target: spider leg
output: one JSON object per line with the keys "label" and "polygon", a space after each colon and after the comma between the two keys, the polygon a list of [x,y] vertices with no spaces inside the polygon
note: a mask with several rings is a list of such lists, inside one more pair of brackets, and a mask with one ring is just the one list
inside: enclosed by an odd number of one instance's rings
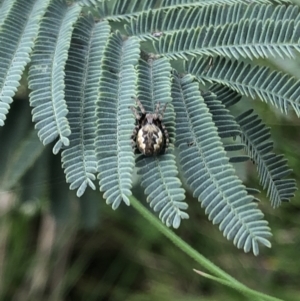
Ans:
{"label": "spider leg", "polygon": [[141,102],[138,98],[134,97],[133,98],[135,99],[136,103],[140,109],[142,113],[142,114],[146,114],[146,112]]}
{"label": "spider leg", "polygon": [[134,151],[136,150],[136,143],[132,138],[131,140],[131,146]]}
{"label": "spider leg", "polygon": [[134,139],[134,142],[137,135],[138,131],[140,127],[141,126],[137,125],[134,127],[134,129],[132,133],[131,138]]}
{"label": "spider leg", "polygon": [[168,104],[169,103],[165,103],[165,104],[162,109],[160,113],[158,115],[159,120],[162,121],[166,108]]}
{"label": "spider leg", "polygon": [[132,111],[134,115],[137,120],[140,120],[141,117],[135,107],[131,106],[132,107],[129,107]]}
{"label": "spider leg", "polygon": [[158,114],[159,113],[160,103],[161,102],[158,102],[156,103],[155,114]]}
{"label": "spider leg", "polygon": [[166,153],[169,146],[169,134],[164,124],[162,123],[161,122],[161,127],[163,131],[165,139],[165,142],[164,153]]}
{"label": "spider leg", "polygon": [[134,154],[138,154],[139,152],[136,142],[132,139],[131,142],[131,144]]}
{"label": "spider leg", "polygon": [[156,104],[155,111],[153,115],[153,119],[155,120],[159,119],[159,114],[160,102],[157,102]]}

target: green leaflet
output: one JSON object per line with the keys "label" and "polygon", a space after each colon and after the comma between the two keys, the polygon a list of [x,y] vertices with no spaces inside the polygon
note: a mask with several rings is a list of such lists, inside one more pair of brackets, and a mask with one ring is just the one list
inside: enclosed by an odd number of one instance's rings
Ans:
{"label": "green leaflet", "polygon": [[[241,134],[241,130],[233,115],[226,109],[224,104],[219,100],[215,94],[210,91],[204,92],[201,95],[210,112],[212,115],[212,119],[217,129],[220,138],[236,137]],[[224,149],[226,150],[229,157],[229,161],[232,163],[237,163],[244,162],[249,160],[249,156],[239,155],[229,156],[231,150],[243,149],[245,145],[238,144],[225,144]],[[239,149],[240,145],[243,146]]]}
{"label": "green leaflet", "polygon": [[237,121],[241,127],[242,131],[241,139],[250,158],[255,162],[260,180],[263,189],[267,189],[267,195],[270,199],[273,207],[278,207],[283,202],[289,201],[293,197],[296,190],[296,183],[294,179],[284,178],[293,171],[287,167],[287,159],[285,159],[283,155],[277,155],[272,152],[273,148],[273,142],[269,139],[271,136],[270,129],[266,127],[260,118],[256,114],[252,114],[253,110],[250,110],[243,113],[236,118]]}
{"label": "green leaflet", "polygon": [[62,0],[52,0],[41,23],[39,33],[32,56],[31,66],[29,72],[29,86],[32,91],[30,94],[30,104],[33,108],[32,113],[34,122],[36,122],[35,128],[38,129],[38,135],[43,144],[45,145],[53,141],[58,137],[59,139],[53,147],[53,153],[56,155],[63,146],[68,146],[70,142],[68,137],[71,133],[68,121],[66,117],[68,112],[64,96],[64,90],[65,86],[64,79],[65,74],[64,70],[70,44],[74,24],[78,18],[81,11],[81,6],[77,4],[68,7],[66,3]]}
{"label": "green leaflet", "polygon": [[[67,182],[71,184],[69,189],[77,189],[77,197],[82,196],[87,186],[96,189],[93,182],[96,178],[97,164],[94,142],[96,135],[96,103],[98,99],[98,93],[101,70],[101,62],[104,50],[110,32],[110,28],[107,21],[95,23],[91,14],[86,17],[81,17],[75,25],[68,57],[66,65],[66,81],[65,96],[69,112],[67,116],[71,130],[71,135],[69,136],[70,146],[62,152],[62,165],[65,170]],[[86,39],[81,39],[83,34]]]}
{"label": "green leaflet", "polygon": [[192,6],[178,8],[177,6],[166,11],[164,10],[150,10],[140,14],[135,18],[131,18],[129,25],[126,25],[126,30],[129,35],[136,35],[140,40],[156,39],[156,35],[161,36],[158,34],[164,35],[177,32],[181,30],[185,30],[194,28],[214,26],[214,27],[221,26],[232,23],[239,23],[242,19],[251,21],[255,20],[254,22],[270,20],[279,21],[294,20],[296,24],[299,22],[299,7],[295,5],[288,6],[284,5],[280,5],[276,6],[268,4],[265,5],[252,3],[240,3],[232,5],[208,5],[203,7],[199,6],[191,7]]}
{"label": "green leaflet", "polygon": [[[159,212],[159,217],[168,227],[171,226],[175,228],[179,227],[182,219],[186,219],[190,216],[182,210],[187,210],[188,206],[184,201],[185,197],[185,192],[180,181],[177,176],[178,174],[174,155],[170,153],[172,148],[171,146],[166,154],[147,158],[141,155],[137,159],[138,174],[141,175],[141,184],[145,189],[145,193],[148,201],[155,212]],[[171,78],[170,74],[171,68],[169,61],[165,58],[147,62],[143,60],[139,60],[138,71],[138,96],[144,107],[147,112],[153,112],[157,102],[164,103],[169,103],[164,116],[163,121],[169,133],[171,143],[174,143],[175,127],[175,115],[173,107],[171,103]]]}
{"label": "green leaflet", "polygon": [[212,65],[210,64],[208,59],[202,58],[198,59],[194,58],[185,64],[185,68],[186,72],[191,74],[204,83],[207,81],[212,82],[216,82],[227,86],[241,94],[254,98],[258,97],[266,102],[270,103],[281,110],[283,113],[288,114],[289,107],[292,107],[297,115],[300,116],[300,92],[300,82],[288,75],[277,71],[272,71],[269,67],[255,66],[245,63],[218,57],[219,58],[214,59]]}
{"label": "green leaflet", "polygon": [[97,130],[95,144],[98,163],[98,176],[101,191],[104,191],[104,196],[107,204],[112,204],[112,208],[116,209],[123,200],[128,206],[130,203],[128,198],[131,194],[132,180],[132,176],[134,164],[134,157],[133,150],[131,146],[130,138],[134,125],[134,117],[129,107],[133,102],[132,98],[136,93],[135,88],[137,77],[136,70],[134,69],[139,57],[139,44],[136,38],[130,38],[124,41],[119,32],[111,35],[105,49],[101,67],[102,71],[100,82],[100,97],[97,103]]}
{"label": "green leaflet", "polygon": [[213,224],[220,224],[219,228],[228,239],[232,239],[234,244],[239,248],[243,248],[246,253],[252,250],[256,256],[259,252],[258,242],[266,246],[270,247],[271,245],[268,238],[271,234],[266,221],[262,219],[263,215],[254,202],[252,196],[248,195],[240,180],[236,176],[234,171],[228,160],[210,113],[200,94],[198,84],[194,82],[192,77],[188,75],[181,79],[174,73],[174,81],[172,89],[173,101],[176,114],[176,144],[179,149],[180,164],[189,185],[193,191],[193,195],[198,198]]}
{"label": "green leaflet", "polygon": [[242,96],[235,91],[228,87],[220,84],[214,84],[209,87],[209,91],[210,91],[218,96],[216,97],[224,104],[227,109],[237,103],[242,99]]}
{"label": "green leaflet", "polygon": [[225,107],[225,106],[217,97],[217,95],[209,91],[210,92],[203,92],[202,95],[203,99],[212,115],[212,119],[215,124],[218,130],[218,135],[222,138],[231,137],[235,137],[241,134],[240,126],[236,123],[235,119]]}
{"label": "green leaflet", "polygon": [[[236,118],[227,109],[240,99],[236,92],[269,102],[287,114],[290,107],[300,116],[299,96],[300,82],[288,75],[262,67],[221,57],[252,59],[273,56],[292,57],[294,50],[299,50],[300,26],[300,14],[298,6],[286,5],[290,1],[274,1],[285,5],[278,5],[266,0],[151,0],[147,1],[125,0],[104,1],[100,0],[28,0],[25,5],[23,0],[0,0],[0,56],[0,124],[3,125],[25,66],[32,59],[29,72],[30,102],[39,138],[45,144],[55,141],[54,154],[62,150],[62,163],[70,189],[76,189],[78,198],[83,196],[87,187],[95,188],[95,173],[107,202],[115,210],[123,200],[129,206],[135,160],[130,140],[135,120],[129,106],[135,105],[132,97],[137,95],[148,112],[152,112],[156,102],[169,103],[163,121],[170,135],[170,147],[167,154],[148,158],[137,156],[136,163],[149,204],[167,226],[178,228],[182,220],[188,218],[185,192],[179,179],[173,151],[176,135],[181,165],[188,183],[211,219],[236,246],[258,255],[259,243],[269,246],[270,231],[251,195],[258,190],[245,188],[235,175],[231,163],[244,161],[249,157],[256,163],[261,183],[275,208],[283,201],[289,201],[296,189],[294,180],[284,178],[290,171],[283,156],[272,153],[272,141],[263,141],[271,136],[259,118],[248,111]],[[7,189],[16,184],[41,153],[41,145],[35,147],[36,140],[32,135],[25,141],[22,136],[26,130],[25,109],[22,116],[14,119],[13,130],[0,129],[5,147],[0,148],[2,177],[1,185]],[[191,74],[182,78],[175,74],[173,84],[169,59],[186,58],[185,71]],[[69,208],[59,203],[69,194],[65,191],[58,199],[52,198],[53,211],[63,216],[68,216]],[[227,85],[227,89],[216,85],[209,87],[210,92],[200,93],[198,85],[191,79]],[[131,38],[124,36],[114,29],[124,24]],[[96,4],[99,8],[100,19],[88,14]],[[233,156],[232,152],[244,148],[249,156]],[[143,51],[140,56],[139,40],[152,39],[152,43],[142,43]],[[20,140],[26,142],[12,152],[10,147]],[[241,142],[226,144],[234,136],[241,136]],[[208,54],[212,59],[196,57]],[[53,187],[53,196],[60,187]],[[85,210],[97,207],[86,205]],[[173,61],[175,69],[180,65]]]}
{"label": "green leaflet", "polygon": [[17,0],[11,1],[13,0],[1,0],[0,3],[0,26],[5,23],[6,17],[8,17],[10,15],[10,11],[17,2]]}
{"label": "green leaflet", "polygon": [[[291,171],[287,165],[287,161],[283,155],[277,155],[272,152],[273,148],[273,142],[270,140],[271,136],[270,130],[255,113],[253,115],[253,110],[249,110],[236,117],[236,123],[240,126],[241,134],[241,139],[242,145],[248,155],[256,165],[260,182],[264,189],[267,189],[267,195],[270,199],[273,207],[278,207],[283,202],[289,201],[293,197],[296,190],[296,184],[294,179],[285,178]],[[210,90],[217,94],[219,99],[222,99],[222,103],[228,108],[239,101],[241,98],[236,92],[217,84],[210,87]]]}
{"label": "green leaflet", "polygon": [[153,41],[153,45],[157,53],[172,59],[180,58],[187,60],[188,55],[197,55],[222,56],[239,59],[241,57],[253,59],[254,58],[274,56],[286,57],[293,57],[292,50],[300,51],[299,41],[300,35],[300,20],[293,20],[277,21],[268,19],[263,21],[255,19],[243,19],[236,23],[231,23],[220,26],[206,26],[189,30],[181,30],[170,34],[162,35],[158,41]]}
{"label": "green leaflet", "polygon": [[[243,2],[248,4],[249,2],[246,0],[162,0],[163,4],[162,6],[170,6],[168,7],[177,6],[177,7],[184,6],[199,6],[216,5],[220,5],[240,3]],[[269,3],[272,1],[266,0],[253,0],[252,3]],[[287,0],[277,0],[278,3],[279,2],[285,3],[283,2],[291,3],[291,1]]]}
{"label": "green leaflet", "polygon": [[[247,0],[184,0],[163,0],[159,1],[155,0],[140,1],[132,0],[111,0],[112,3],[107,3],[107,1],[103,1],[98,4],[98,11],[100,18],[115,21],[129,21],[146,12],[157,11],[166,12],[167,10],[178,9],[189,7],[198,7],[215,6],[232,5],[238,3],[246,3],[248,6],[249,4]],[[270,3],[270,0],[252,0],[252,3]],[[90,2],[91,0],[81,0]],[[283,2],[289,2],[287,1],[280,1]]]}
{"label": "green leaflet", "polygon": [[90,7],[94,7],[99,3],[102,1],[105,1],[103,0],[75,0],[75,2],[77,2],[79,4]]}
{"label": "green leaflet", "polygon": [[[240,126],[237,122],[235,118],[227,108],[226,103],[232,104],[240,100],[242,98],[236,92],[225,86],[216,84],[209,87],[209,92],[202,93],[202,96],[209,110],[212,115],[212,119],[216,126],[219,134],[220,138],[232,137],[236,138],[238,136],[243,135],[242,130]],[[231,143],[223,143],[224,150],[226,151],[229,158],[229,163],[238,163],[247,161],[251,158],[248,155],[236,154],[232,156],[231,153],[233,151],[240,151],[245,149],[246,145],[242,142],[231,141]],[[247,194],[255,195],[261,192],[257,189],[246,187]],[[256,197],[254,200],[259,201]]]}
{"label": "green leaflet", "polygon": [[[106,2],[108,1],[102,1],[104,2],[98,4],[98,13],[100,17],[100,18],[115,21],[129,20],[132,17],[137,15],[141,8],[139,8],[141,1],[125,0],[118,0],[113,3],[114,4],[108,3]],[[142,1],[146,3],[150,1]]]}
{"label": "green leaflet", "polygon": [[1,27],[0,36],[1,43],[0,54],[1,61],[0,76],[0,126],[4,126],[4,121],[13,100],[12,98],[15,94],[19,85],[20,80],[25,67],[30,60],[29,56],[34,45],[34,41],[38,33],[39,27],[39,20],[43,15],[49,0],[29,0],[25,2],[22,0],[15,1],[3,1],[0,11],[0,23]]}
{"label": "green leaflet", "polygon": [[189,215],[184,211],[189,207],[185,201],[185,192],[178,177],[178,171],[175,162],[175,156],[171,154],[165,154],[161,156],[141,158],[140,157],[137,166],[139,168],[138,173],[142,178],[141,184],[145,189],[145,194],[147,194],[147,202],[149,202],[151,208],[153,208],[154,212],[159,212],[159,217],[165,225],[166,224],[168,227],[179,228],[182,219],[188,219]]}

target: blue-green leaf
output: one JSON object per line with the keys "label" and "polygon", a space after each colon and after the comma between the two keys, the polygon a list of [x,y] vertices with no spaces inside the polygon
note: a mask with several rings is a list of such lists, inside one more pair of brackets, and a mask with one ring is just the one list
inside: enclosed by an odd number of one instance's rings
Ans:
{"label": "blue-green leaf", "polygon": [[134,165],[134,154],[131,145],[130,137],[134,126],[134,117],[129,107],[133,102],[132,98],[136,93],[136,85],[137,75],[134,67],[137,63],[139,56],[139,44],[136,38],[130,38],[124,41],[120,33],[116,32],[110,36],[109,40],[104,52],[104,57],[102,63],[102,72],[100,82],[100,98],[97,104],[97,134],[95,142],[98,165],[98,174],[100,189],[104,194],[107,204],[112,204],[112,208],[116,209],[123,200],[128,206],[130,203],[128,196],[131,196],[132,176]]}
{"label": "blue-green leaf", "polygon": [[32,91],[30,94],[30,103],[33,108],[32,113],[34,122],[36,122],[35,128],[39,130],[38,135],[43,144],[45,145],[59,138],[53,149],[53,153],[57,154],[61,148],[70,145],[68,137],[71,133],[70,127],[66,117],[68,112],[64,92],[65,85],[64,81],[65,73],[64,71],[71,39],[74,24],[78,18],[81,11],[81,7],[78,3],[68,7],[64,0],[53,0],[48,8],[40,26],[40,30],[32,56],[32,61],[29,73],[29,86]]}
{"label": "blue-green leaf", "polygon": [[[77,189],[77,197],[82,196],[88,186],[94,189],[96,188],[93,182],[96,178],[95,175],[97,171],[97,162],[94,142],[96,135],[96,103],[99,96],[98,94],[101,71],[101,62],[104,50],[110,31],[110,27],[106,21],[95,23],[92,14],[79,19],[75,26],[68,58],[66,65],[66,87],[65,92],[66,100],[69,112],[67,117],[71,128],[71,135],[69,136],[70,146],[62,152],[62,160],[66,175],[67,182],[71,184],[69,189]],[[81,39],[83,34],[86,39]]]}

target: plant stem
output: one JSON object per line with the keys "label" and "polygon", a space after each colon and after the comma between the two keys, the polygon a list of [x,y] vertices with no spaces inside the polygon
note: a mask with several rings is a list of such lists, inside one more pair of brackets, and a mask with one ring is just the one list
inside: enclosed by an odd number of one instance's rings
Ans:
{"label": "plant stem", "polygon": [[199,271],[198,271],[194,269],[195,272],[200,275],[204,277],[212,280],[224,285],[235,289],[253,297],[259,297],[262,299],[260,300],[275,301],[282,301],[282,300],[253,290],[248,288],[243,285],[242,284],[243,288],[235,282],[235,283],[230,282],[226,280],[221,279],[203,272]]}
{"label": "plant stem", "polygon": [[143,216],[155,227],[165,236],[171,240],[174,244],[203,267],[219,278],[215,278],[221,283],[232,287],[244,293],[245,295],[253,297],[255,296],[258,298],[255,300],[279,301],[283,301],[283,300],[258,292],[247,287],[225,272],[202,255],[194,249],[163,224],[162,224],[160,220],[151,213],[132,195],[130,198],[131,205]]}

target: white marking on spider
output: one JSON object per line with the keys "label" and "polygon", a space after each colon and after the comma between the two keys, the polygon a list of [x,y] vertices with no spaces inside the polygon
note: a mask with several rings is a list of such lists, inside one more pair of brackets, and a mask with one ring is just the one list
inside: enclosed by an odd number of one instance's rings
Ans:
{"label": "white marking on spider", "polygon": [[147,156],[151,156],[160,154],[165,153],[168,148],[169,144],[169,134],[162,121],[164,113],[168,104],[166,103],[160,112],[160,103],[156,103],[156,108],[154,113],[147,113],[144,108],[139,99],[135,98],[136,102],[141,111],[141,116],[135,107],[130,107],[134,114],[136,119],[136,125],[131,136],[132,140],[132,144],[135,151],[137,150],[143,154]]}

